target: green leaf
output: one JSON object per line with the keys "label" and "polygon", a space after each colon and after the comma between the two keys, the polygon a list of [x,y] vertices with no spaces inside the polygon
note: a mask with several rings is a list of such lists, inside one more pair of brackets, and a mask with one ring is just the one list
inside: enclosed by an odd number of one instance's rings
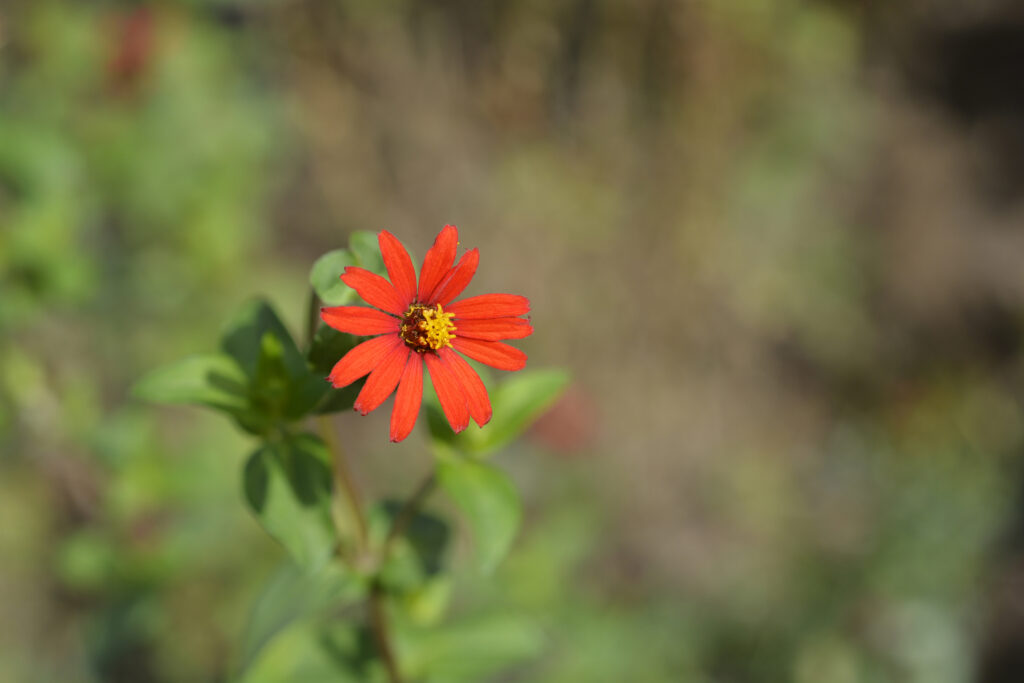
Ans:
{"label": "green leaf", "polygon": [[435,443],[448,445],[460,452],[482,456],[491,454],[503,448],[520,436],[559,398],[569,381],[568,373],[561,370],[540,370],[520,373],[510,378],[490,392],[493,414],[491,421],[482,428],[478,429],[472,427],[457,435],[452,432],[436,398],[431,394],[426,395],[424,403],[429,431]]}
{"label": "green leaf", "polygon": [[243,411],[248,407],[248,380],[234,360],[223,353],[191,356],[152,371],[140,379],[133,388],[133,395],[144,400],[161,403],[204,405],[230,412]]}
{"label": "green leaf", "polygon": [[399,635],[409,670],[426,683],[471,683],[488,680],[513,665],[538,656],[543,648],[543,635],[533,622],[516,616],[494,615],[468,618],[452,624],[426,629],[404,629]]}
{"label": "green leaf", "polygon": [[280,415],[288,398],[289,390],[289,377],[284,362],[284,345],[274,331],[268,330],[262,334],[256,372],[252,382],[252,401],[258,410],[276,417]]}
{"label": "green leaf", "polygon": [[521,505],[515,486],[508,476],[500,470],[486,463],[449,454],[440,454],[438,465],[438,479],[440,484],[467,518],[472,529],[476,545],[478,566],[485,573],[492,571],[501,561],[513,541],[521,520]]}
{"label": "green leaf", "polygon": [[296,622],[319,616],[358,599],[364,592],[365,587],[337,563],[330,563],[317,571],[307,571],[289,562],[280,569],[267,584],[255,603],[246,626],[239,655],[238,676],[243,675],[267,644],[277,635]]}
{"label": "green leaf", "polygon": [[315,334],[309,353],[309,360],[312,365],[312,372],[316,379],[327,388],[323,390],[330,393],[316,408],[316,412],[322,414],[352,409],[354,401],[366,380],[364,378],[340,390],[333,389],[325,379],[333,367],[359,340],[351,335],[342,333],[326,326],[321,326]]}
{"label": "green leaf", "polygon": [[262,650],[245,675],[237,680],[247,683],[278,683],[296,681],[303,683],[386,683],[387,679],[382,667],[378,664],[372,638],[367,630],[349,623],[337,621],[327,624],[319,623],[315,620],[301,620],[280,633]]}
{"label": "green leaf", "polygon": [[233,357],[250,378],[250,397],[254,411],[272,422],[285,418],[293,420],[304,416],[316,406],[330,387],[319,374],[312,370],[274,310],[265,301],[257,300],[246,305],[229,326],[222,339],[222,348]]}
{"label": "green leaf", "polygon": [[[343,283],[340,278],[347,266],[355,265],[386,277],[386,273],[376,234],[368,231],[355,231],[349,236],[349,249],[340,249],[329,252],[320,257],[311,270],[310,283],[322,301],[329,306],[359,304],[363,303],[355,291]],[[351,335],[340,333],[324,325],[320,325],[315,333],[309,352],[309,359],[315,373],[322,379],[339,360],[361,340]],[[332,393],[323,399],[323,391],[315,404],[317,414],[330,413],[350,409],[365,379],[339,390],[324,389]]]}
{"label": "green leaf", "polygon": [[[403,534],[418,559],[423,572],[427,575],[434,575],[441,570],[444,553],[450,538],[450,528],[444,519],[423,511],[417,511],[405,522]],[[401,501],[385,501],[383,506],[389,521],[388,529],[405,505]]]}
{"label": "green leaf", "polygon": [[328,306],[339,306],[351,304],[357,297],[356,292],[340,280],[345,268],[356,264],[356,258],[348,249],[338,249],[323,254],[314,264],[310,273],[310,284],[322,302]]}
{"label": "green leaf", "polygon": [[312,371],[322,378],[326,377],[337,362],[358,343],[358,339],[352,335],[343,333],[326,326],[321,326],[316,330],[309,352],[309,360],[312,365]]}
{"label": "green leaf", "polygon": [[[334,666],[334,677],[323,683],[343,683],[347,681],[362,683],[387,683],[390,679],[385,670],[375,639],[367,625],[347,623],[338,620],[322,627],[316,636],[322,656],[326,655]],[[304,678],[283,679],[276,680],[300,680],[304,683],[310,679]]]}
{"label": "green leaf", "polygon": [[377,234],[367,231],[354,231],[349,238],[349,247],[356,260],[356,265],[381,275],[386,275],[386,271],[381,253]]}
{"label": "green leaf", "polygon": [[413,590],[399,597],[401,601],[401,606],[412,623],[428,626],[439,623],[443,617],[451,601],[453,589],[453,577],[448,574],[440,574],[427,580]]}
{"label": "green leaf", "polygon": [[245,305],[231,321],[222,336],[221,346],[224,351],[234,358],[247,376],[254,378],[258,372],[260,361],[266,349],[264,345],[267,333],[271,333],[280,343],[280,359],[290,376],[294,377],[299,376],[308,371],[303,357],[287,329],[271,306],[265,300],[254,300]]}
{"label": "green leaf", "polygon": [[277,422],[301,418],[317,406],[330,387],[322,376],[313,372],[280,319],[266,302],[258,300],[248,303],[231,322],[221,340],[221,347],[225,353],[191,357],[145,376],[135,388],[135,395],[148,400],[208,405],[231,413],[244,430],[263,435]]}
{"label": "green leaf", "polygon": [[[331,391],[335,391],[323,376],[310,372],[306,372],[301,377],[292,379],[289,389],[288,398],[284,408],[284,415],[291,419],[297,419],[303,417],[315,408],[318,413],[325,412],[320,405],[325,394]],[[347,407],[351,409],[351,403]],[[354,403],[354,396],[351,402]]]}
{"label": "green leaf", "polygon": [[326,446],[317,438],[311,435],[301,435],[262,447],[249,458],[244,471],[244,488],[245,498],[265,530],[285,547],[299,565],[312,569],[320,568],[332,555],[337,543],[330,510],[332,483]]}
{"label": "green leaf", "polygon": [[380,250],[377,235],[368,231],[354,231],[349,238],[349,248],[333,250],[322,255],[314,264],[310,273],[310,284],[323,303],[328,306],[339,306],[361,303],[357,293],[339,279],[347,266],[359,266],[380,275],[387,275]]}
{"label": "green leaf", "polygon": [[[427,512],[417,511],[403,522],[403,531],[395,540],[379,573],[379,578],[390,594],[398,596],[420,591],[429,580],[441,573],[445,554],[451,535],[451,529],[446,521]],[[378,546],[382,545],[405,504],[395,501],[384,501],[373,506],[369,511],[368,518],[371,541]]]}
{"label": "green leaf", "polygon": [[568,384],[569,374],[562,370],[538,370],[518,374],[499,385],[492,395],[493,416],[491,422],[478,432],[480,438],[473,445],[476,452],[489,453],[501,449],[519,436],[558,399]]}
{"label": "green leaf", "polygon": [[433,391],[424,396],[422,406],[427,422],[428,430],[435,443],[452,445],[457,448],[461,446],[466,452],[475,450],[475,443],[480,437],[476,429],[468,429],[460,434],[454,434]]}

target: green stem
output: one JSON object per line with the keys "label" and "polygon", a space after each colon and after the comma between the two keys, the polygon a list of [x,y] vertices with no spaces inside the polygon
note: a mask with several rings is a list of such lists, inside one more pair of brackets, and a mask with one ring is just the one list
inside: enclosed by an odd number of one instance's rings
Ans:
{"label": "green stem", "polygon": [[330,420],[325,416],[321,415],[316,418],[323,439],[332,455],[333,472],[337,490],[344,493],[355,521],[360,556],[367,550],[369,543],[368,525],[364,511],[362,499],[344,452],[339,443]]}
{"label": "green stem", "polygon": [[374,579],[371,585],[368,603],[371,629],[379,653],[387,671],[390,683],[402,683],[401,674],[391,641],[389,623],[384,603],[385,591],[379,580]]}
{"label": "green stem", "polygon": [[[323,439],[332,455],[333,473],[337,491],[343,492],[355,520],[358,548],[356,555],[357,562],[368,555],[370,543],[368,524],[361,496],[344,451],[341,446],[329,418],[319,414],[316,419]],[[394,650],[384,603],[385,591],[379,580],[375,577],[371,584],[367,603],[371,630],[381,659],[385,665],[390,683],[403,683]],[[311,348],[319,317],[318,299],[315,291],[311,290],[307,309],[306,349]],[[387,549],[391,542],[393,533],[396,537],[402,531],[392,527],[382,553],[382,558],[387,556]]]}
{"label": "green stem", "polygon": [[311,348],[319,319],[319,301],[315,290],[310,287],[307,309],[307,322],[305,331],[306,335],[305,339],[306,343],[305,347],[307,351]]}
{"label": "green stem", "polygon": [[[329,419],[325,416],[318,416],[317,420],[322,436],[332,455],[334,475],[338,492],[343,492],[351,509],[355,520],[358,539],[357,559],[366,556],[369,550],[369,540],[368,525],[364,511],[362,499],[344,452],[341,447]],[[390,683],[403,683],[394,651],[387,615],[384,604],[384,589],[379,580],[375,577],[372,582],[367,602],[370,625],[379,655],[387,670]]]}

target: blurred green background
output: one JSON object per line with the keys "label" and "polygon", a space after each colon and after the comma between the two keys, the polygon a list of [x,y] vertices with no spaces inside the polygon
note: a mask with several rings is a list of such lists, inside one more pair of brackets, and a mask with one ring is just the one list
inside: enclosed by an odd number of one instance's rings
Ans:
{"label": "blurred green background", "polygon": [[[783,0],[169,0],[149,3],[7,0],[0,7],[0,682],[227,681],[236,663],[251,609],[284,556],[242,505],[239,470],[251,444],[225,420],[193,409],[150,408],[129,398],[130,385],[145,371],[186,354],[211,350],[224,321],[251,295],[267,295],[296,332],[304,316],[309,265],[355,230],[392,230],[420,257],[444,223],[459,225],[464,247],[480,246],[483,262],[470,294],[504,290],[531,297],[536,334],[522,343],[533,367],[568,366],[574,386],[523,442],[498,458],[525,492],[526,522],[509,558],[492,580],[462,570],[452,611],[458,641],[479,651],[483,680],[552,682],[817,683],[1024,681],[1024,421],[1024,162],[1024,15],[1014,2]],[[376,495],[405,495],[429,465],[423,423],[403,445],[387,444],[387,409],[366,418],[345,414],[337,422],[360,478]],[[268,656],[284,658],[302,639],[285,635]]]}

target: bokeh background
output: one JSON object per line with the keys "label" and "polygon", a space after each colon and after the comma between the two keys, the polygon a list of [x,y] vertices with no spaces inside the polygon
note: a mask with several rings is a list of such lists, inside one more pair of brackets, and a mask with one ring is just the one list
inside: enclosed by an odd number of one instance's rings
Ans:
{"label": "bokeh background", "polygon": [[[536,334],[522,343],[532,367],[567,366],[574,385],[525,441],[498,459],[523,488],[527,521],[510,558],[493,579],[462,575],[455,615],[488,606],[532,625],[478,646],[514,656],[499,681],[686,683],[1010,683],[1024,680],[1024,89],[1024,11],[1015,0],[913,0],[167,0],[150,3],[4,0],[0,13],[0,681],[226,681],[251,607],[283,555],[243,508],[238,471],[252,445],[224,419],[193,409],[156,409],[130,399],[130,386],[145,371],[183,355],[210,350],[224,321],[253,294],[267,295],[297,331],[304,315],[308,268],[319,253],[345,245],[350,231],[390,229],[421,257],[443,223],[455,223],[483,260],[471,293],[510,291],[531,297]],[[376,494],[403,495],[430,465],[422,426],[405,444],[388,445],[385,409],[366,418],[345,414],[337,420],[362,482]]]}

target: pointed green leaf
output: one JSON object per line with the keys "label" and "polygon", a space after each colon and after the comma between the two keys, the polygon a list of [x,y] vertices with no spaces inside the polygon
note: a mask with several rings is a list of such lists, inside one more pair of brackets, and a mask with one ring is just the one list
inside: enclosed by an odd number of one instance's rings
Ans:
{"label": "pointed green leaf", "polygon": [[245,306],[228,327],[222,339],[222,348],[232,356],[250,378],[250,399],[254,409],[271,423],[286,418],[290,420],[298,419],[311,411],[320,401],[329,388],[323,377],[314,372],[298,349],[293,339],[273,309],[265,301],[257,300]]}
{"label": "pointed green leaf", "polygon": [[248,404],[247,391],[248,379],[231,357],[221,354],[191,356],[152,371],[140,379],[133,388],[133,394],[140,399],[161,403],[190,404],[203,405],[231,412],[245,410]]}
{"label": "pointed green leaf", "polygon": [[501,561],[514,539],[521,520],[521,504],[514,484],[504,472],[486,463],[449,454],[441,454],[438,463],[438,480],[441,486],[465,515],[473,531],[477,552],[478,566],[486,573],[492,571]]}
{"label": "pointed green leaf", "polygon": [[254,406],[261,412],[277,417],[283,412],[283,406],[287,400],[290,387],[288,373],[284,363],[284,345],[272,330],[266,330],[260,340],[260,354],[257,360],[256,374],[253,378],[251,395]]}
{"label": "pointed green leaf", "polygon": [[280,359],[290,376],[299,376],[306,371],[306,362],[287,329],[271,306],[265,300],[254,300],[245,305],[231,321],[222,336],[221,344],[222,350],[232,356],[248,377],[255,377],[259,367],[260,359],[265,350],[264,344],[267,333],[271,333],[280,343]]}
{"label": "pointed green leaf", "polygon": [[337,543],[330,510],[332,484],[326,446],[318,439],[309,434],[289,438],[282,442],[265,445],[249,458],[244,471],[244,488],[245,498],[265,530],[285,547],[299,565],[312,569],[322,566],[332,555]]}
{"label": "pointed green leaf", "polygon": [[266,331],[261,346],[261,354],[257,370],[257,375],[253,382],[254,402],[260,405],[268,414],[294,419],[304,416],[317,404],[330,387],[324,378],[319,376],[305,363],[290,368],[285,365],[284,351],[286,347],[273,331]]}

